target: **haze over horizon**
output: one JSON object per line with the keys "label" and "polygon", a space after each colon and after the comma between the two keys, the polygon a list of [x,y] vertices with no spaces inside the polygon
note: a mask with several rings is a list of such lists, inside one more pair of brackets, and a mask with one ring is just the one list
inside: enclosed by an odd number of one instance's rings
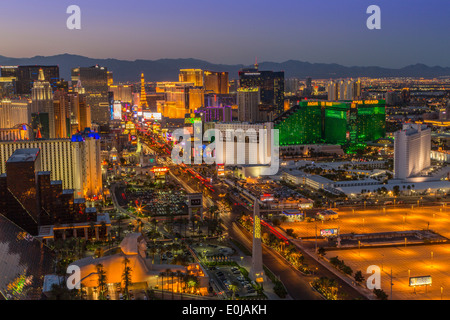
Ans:
{"label": "haze over horizon", "polygon": [[[2,57],[14,59],[30,59],[38,57],[49,57],[66,55],[79,56],[81,57],[95,60],[96,59],[100,60],[109,59],[133,62],[141,60],[153,61],[164,60],[198,60],[206,62],[213,64],[233,65],[238,65],[251,66],[256,62],[254,61],[251,63],[225,63],[218,61],[213,61],[206,59],[202,59],[194,57],[175,57],[173,58],[163,57],[152,59],[142,59],[138,58],[122,59],[111,57],[96,57],[88,56],[80,54],[74,54],[67,52],[62,53],[58,53],[47,55],[38,54],[30,56],[16,56],[18,57],[8,56],[0,53],[1,58]],[[384,66],[376,65],[349,65],[332,62],[314,61],[309,61],[299,58],[295,58],[278,61],[269,60],[261,61],[258,57],[254,57],[257,59],[258,64],[269,63],[279,63],[281,64],[290,61],[296,61],[314,64],[337,64],[346,67],[379,67],[384,68]],[[400,69],[409,66],[414,65],[421,64],[425,65],[429,67],[448,67],[441,65],[435,65],[423,63],[419,61],[414,63],[402,65],[395,67],[385,67],[392,69]]]}
{"label": "haze over horizon", "polygon": [[[85,0],[40,1],[40,6],[35,6],[33,0],[19,0],[3,3],[3,12],[8,12],[0,22],[0,27],[10,32],[1,34],[2,54],[8,57],[52,56],[66,52],[96,59],[145,60],[192,58],[219,64],[235,64],[252,65],[256,56],[259,62],[283,62],[289,60],[306,61],[312,63],[334,63],[346,66],[376,66],[390,68],[401,68],[405,66],[420,63],[430,66],[450,67],[450,43],[446,40],[450,22],[446,15],[450,8],[450,3],[437,0],[428,1],[426,6],[418,0],[403,1],[369,0],[354,1],[350,0],[321,0],[320,4],[310,1],[232,0],[224,2],[170,0],[162,2],[131,0],[125,2],[116,0],[99,0],[94,2]],[[366,9],[371,3],[381,7],[381,30],[369,30],[366,26]],[[81,9],[81,30],[70,30],[66,28],[67,6],[77,4]]]}

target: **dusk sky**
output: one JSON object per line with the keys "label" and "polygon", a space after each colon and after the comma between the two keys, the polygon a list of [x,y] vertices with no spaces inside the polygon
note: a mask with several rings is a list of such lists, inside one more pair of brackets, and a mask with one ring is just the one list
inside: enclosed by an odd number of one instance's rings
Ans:
{"label": "dusk sky", "polygon": [[[292,59],[311,62],[334,63],[365,66],[372,65],[397,68],[417,63],[450,67],[450,43],[449,39],[450,21],[450,1],[446,0],[382,0],[229,0],[225,1],[209,0],[171,0],[165,1],[119,0],[16,0],[2,1],[1,44],[0,55],[15,57],[31,57],[37,55],[51,55],[65,53],[78,54],[94,58],[114,58],[126,60],[172,58],[197,58],[215,63],[234,64],[252,64],[257,56],[258,62],[269,61],[280,62]],[[371,3],[381,7],[381,30],[369,30],[366,26],[367,15],[366,10]],[[81,7],[81,30],[70,30],[66,29],[67,7],[74,4]]]}

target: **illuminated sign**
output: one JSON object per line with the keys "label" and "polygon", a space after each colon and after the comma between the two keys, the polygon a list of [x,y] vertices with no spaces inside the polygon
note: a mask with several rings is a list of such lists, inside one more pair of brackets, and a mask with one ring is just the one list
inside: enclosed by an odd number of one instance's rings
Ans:
{"label": "illuminated sign", "polygon": [[134,123],[130,122],[127,122],[125,128],[128,129],[135,129],[135,127]]}
{"label": "illuminated sign", "polygon": [[225,176],[225,173],[224,164],[218,164],[217,167],[218,172],[218,176]]}
{"label": "illuminated sign", "polygon": [[164,173],[169,171],[169,168],[167,167],[154,167],[149,171],[151,171],[155,173]]}
{"label": "illuminated sign", "polygon": [[312,102],[308,102],[307,105],[308,106],[319,106],[319,102],[317,101],[310,101]]}
{"label": "illuminated sign", "polygon": [[144,112],[143,113],[143,118],[146,120],[161,120],[162,118],[162,114],[160,113]]}
{"label": "illuminated sign", "polygon": [[122,118],[122,107],[121,102],[116,100],[113,104],[113,119],[116,120],[121,120]]}
{"label": "illuminated sign", "polygon": [[201,123],[202,121],[202,119],[200,118],[190,117],[192,118],[185,118],[185,124],[197,123]]}
{"label": "illuminated sign", "polygon": [[418,277],[410,277],[409,280],[409,286],[415,287],[416,286],[432,285],[432,277],[430,276],[420,276]]}
{"label": "illuminated sign", "polygon": [[265,201],[272,201],[274,200],[274,196],[273,194],[263,193],[265,194],[261,195],[260,200],[264,202]]}
{"label": "illuminated sign", "polygon": [[336,228],[333,228],[329,229],[321,229],[320,231],[320,235],[323,237],[328,237],[337,236],[338,234],[338,229]]}
{"label": "illuminated sign", "polygon": [[257,216],[255,216],[255,220],[254,233],[254,238],[261,238],[261,221],[259,217]]}
{"label": "illuminated sign", "polygon": [[378,100],[354,100],[356,101],[352,101],[352,103],[357,104],[380,104],[380,101]]}

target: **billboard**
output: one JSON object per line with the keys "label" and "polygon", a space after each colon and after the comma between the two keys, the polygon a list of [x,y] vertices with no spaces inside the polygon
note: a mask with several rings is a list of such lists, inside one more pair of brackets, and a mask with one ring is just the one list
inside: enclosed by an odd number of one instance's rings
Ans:
{"label": "billboard", "polygon": [[201,123],[202,122],[202,118],[196,117],[192,117],[190,118],[185,118],[185,124]]}
{"label": "billboard", "polygon": [[167,167],[154,167],[149,171],[156,173],[165,173],[169,171],[169,168]]}
{"label": "billboard", "polygon": [[113,120],[121,120],[122,118],[122,105],[120,101],[115,100],[113,104]]}
{"label": "billboard", "polygon": [[161,120],[162,118],[162,114],[160,113],[144,112],[142,112],[143,118],[146,120]]}
{"label": "billboard", "polygon": [[430,276],[421,276],[417,277],[410,277],[409,280],[409,286],[413,287],[418,286],[431,285],[432,283],[432,277]]}
{"label": "billboard", "polygon": [[201,193],[192,193],[194,194],[189,194],[187,195],[188,201],[187,203],[189,208],[200,208],[204,205],[202,205],[202,200],[203,198]]}
{"label": "billboard", "polygon": [[267,201],[273,201],[274,199],[274,195],[272,194],[265,193],[260,196],[260,200],[264,202]]}
{"label": "billboard", "polygon": [[323,237],[328,237],[337,236],[338,234],[338,229],[336,228],[332,228],[328,229],[321,229],[320,231],[320,235]]}
{"label": "billboard", "polygon": [[224,164],[217,164],[217,175],[220,176],[225,176],[225,173]]}

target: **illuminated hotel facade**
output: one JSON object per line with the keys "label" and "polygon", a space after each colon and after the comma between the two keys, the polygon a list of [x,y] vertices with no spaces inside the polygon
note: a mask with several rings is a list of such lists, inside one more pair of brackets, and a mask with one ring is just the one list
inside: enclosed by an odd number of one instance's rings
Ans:
{"label": "illuminated hotel facade", "polygon": [[203,79],[204,73],[202,69],[180,69],[179,74],[179,82],[184,82],[193,83],[194,86],[203,87],[204,83]]}
{"label": "illuminated hotel facade", "polygon": [[[0,129],[11,129],[21,124],[29,124],[31,121],[31,105],[30,100],[26,99],[14,100],[6,99],[2,99],[0,103]],[[24,137],[29,138],[29,130],[26,130]]]}
{"label": "illuminated hotel facade", "polygon": [[260,90],[257,86],[252,88],[239,88],[237,91],[238,118],[242,122],[254,122],[258,121],[259,108],[260,102]]}
{"label": "illuminated hotel facade", "polygon": [[131,103],[133,102],[133,91],[132,93],[133,86],[129,85],[112,85],[110,86],[109,87],[109,91],[114,93],[114,100],[118,100],[122,102]]}
{"label": "illuminated hotel facade", "polygon": [[62,181],[62,185],[63,189],[73,189],[76,197],[91,197],[100,195],[102,192],[102,181],[100,151],[100,140],[94,137],[87,137],[83,139],[78,136],[71,139],[40,140],[34,141],[10,141],[0,142],[0,174],[6,173],[6,162],[16,149],[36,148],[40,148],[42,171],[47,171],[51,172],[51,179]]}
{"label": "illuminated hotel facade", "polygon": [[394,179],[405,179],[417,174],[422,170],[430,166],[431,164],[431,129],[425,125],[417,124],[404,124],[402,130],[395,132],[394,139]]}
{"label": "illuminated hotel facade", "polygon": [[356,100],[354,101],[341,101],[337,102],[325,101],[302,101],[298,105],[293,107],[274,120],[275,129],[280,129],[280,146],[314,144],[335,144],[353,146],[384,137],[386,129],[386,119],[385,100]]}

